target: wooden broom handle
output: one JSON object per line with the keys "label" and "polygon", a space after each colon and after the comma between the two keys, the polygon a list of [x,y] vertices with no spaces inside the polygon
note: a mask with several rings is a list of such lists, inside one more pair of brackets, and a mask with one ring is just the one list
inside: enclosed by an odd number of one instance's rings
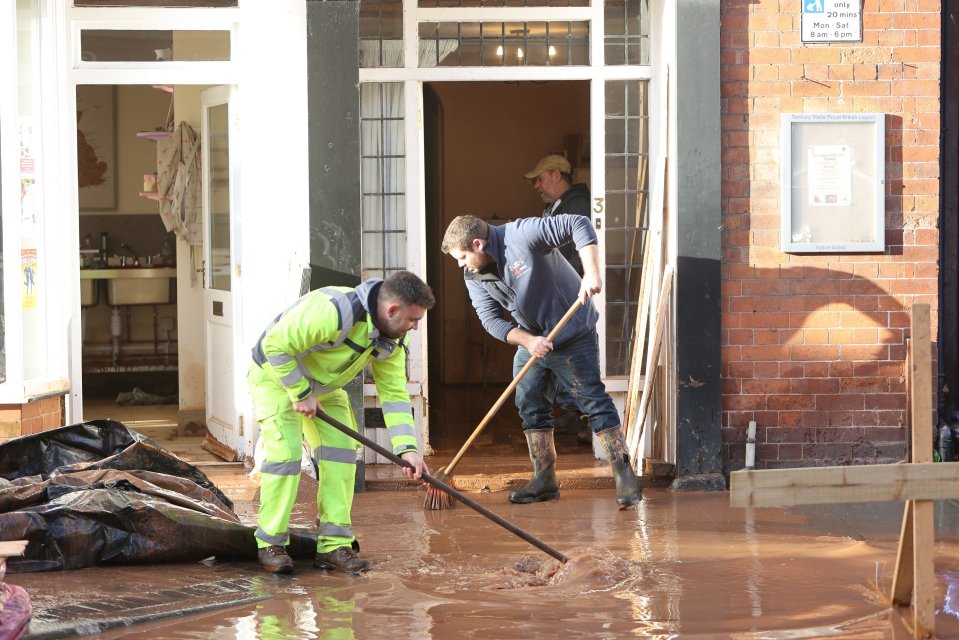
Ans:
{"label": "wooden broom handle", "polygon": [[[475,440],[485,428],[508,398],[518,384],[531,368],[538,358],[533,355],[500,396],[449,464],[444,468],[444,472],[448,475],[452,474],[453,469]],[[582,304],[581,298],[577,298],[553,329],[546,337],[551,343],[561,330],[578,310]]]}

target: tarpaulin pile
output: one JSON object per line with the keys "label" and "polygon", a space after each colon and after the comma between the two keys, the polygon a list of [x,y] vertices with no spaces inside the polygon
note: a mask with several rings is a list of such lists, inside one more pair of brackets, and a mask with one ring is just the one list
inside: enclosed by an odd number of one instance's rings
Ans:
{"label": "tarpaulin pile", "polygon": [[[200,560],[212,556],[222,559],[255,559],[257,550],[253,535],[255,528],[241,523],[230,500],[197,468],[183,461],[148,438],[113,420],[94,420],[0,443],[0,540],[29,540],[24,556],[7,559],[9,573],[71,569],[106,564],[151,563]],[[309,555],[315,552],[315,539],[305,532],[291,532],[290,555]]]}

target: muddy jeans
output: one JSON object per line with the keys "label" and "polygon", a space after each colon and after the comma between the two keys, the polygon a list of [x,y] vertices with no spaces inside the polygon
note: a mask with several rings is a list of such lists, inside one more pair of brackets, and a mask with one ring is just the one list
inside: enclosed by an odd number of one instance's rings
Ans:
{"label": "muddy jeans", "polygon": [[[553,427],[551,411],[558,385],[569,389],[583,413],[588,415],[592,431],[597,432],[619,426],[621,419],[600,377],[598,340],[595,330],[537,360],[527,374],[516,387],[516,403],[522,422],[522,430]],[[513,372],[514,378],[532,356],[524,347],[518,347],[513,361]]]}

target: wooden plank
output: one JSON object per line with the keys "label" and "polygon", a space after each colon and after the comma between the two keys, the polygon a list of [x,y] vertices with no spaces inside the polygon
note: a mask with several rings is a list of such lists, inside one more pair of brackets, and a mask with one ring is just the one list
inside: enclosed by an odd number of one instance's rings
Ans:
{"label": "wooden plank", "polygon": [[[673,270],[672,265],[666,265],[663,275],[662,285],[656,320],[653,331],[652,342],[647,358],[647,373],[651,373],[654,369],[654,364],[658,359],[661,346],[667,305],[671,304],[670,299],[670,294],[672,290]],[[639,456],[638,450],[644,427],[652,390],[653,375],[647,375],[645,380],[637,419],[629,441],[629,453],[635,467]]]}
{"label": "wooden plank", "polygon": [[928,304],[917,304],[912,306],[911,317],[911,351],[910,374],[911,384],[908,388],[911,401],[912,449],[912,463],[932,462],[932,380],[930,336],[930,308]]}
{"label": "wooden plank", "polygon": [[26,548],[28,543],[28,540],[16,540],[14,541],[0,541],[0,558],[22,555]]}
{"label": "wooden plank", "polygon": [[201,445],[203,449],[223,460],[229,462],[239,461],[238,453],[228,446],[218,441],[208,431]]}
{"label": "wooden plank", "polygon": [[956,497],[959,480],[959,462],[946,463],[923,463],[870,465],[839,467],[817,467],[771,470],[736,471],[730,474],[730,504],[734,507],[783,507],[804,504],[833,504],[837,503],[951,499]]}
{"label": "wooden plank", "polygon": [[912,591],[914,575],[913,568],[914,557],[913,552],[913,510],[915,501],[909,500],[905,504],[895,571],[893,580],[891,598],[892,604],[899,606],[908,606],[911,602]]}
{"label": "wooden plank", "polygon": [[930,638],[935,636],[935,626],[934,607],[935,601],[934,546],[934,525],[933,502],[929,500],[917,500],[914,505],[913,524],[913,574],[914,638]]}
{"label": "wooden plank", "polygon": [[633,341],[633,345],[624,412],[627,435],[632,427],[636,412],[636,405],[639,399],[639,387],[642,374],[642,366],[645,347],[649,312],[648,308],[650,295],[650,256],[649,256],[651,232],[647,229],[644,240],[642,270],[639,301]]}
{"label": "wooden plank", "polygon": [[[930,325],[930,306],[926,304],[913,304],[911,311],[910,384],[908,388],[910,397],[912,433],[911,467],[932,462],[932,379]],[[934,605],[935,601],[934,550],[934,526],[933,503],[929,498],[914,502],[912,521],[913,583],[912,601],[914,613],[914,638],[932,637],[935,632]]]}

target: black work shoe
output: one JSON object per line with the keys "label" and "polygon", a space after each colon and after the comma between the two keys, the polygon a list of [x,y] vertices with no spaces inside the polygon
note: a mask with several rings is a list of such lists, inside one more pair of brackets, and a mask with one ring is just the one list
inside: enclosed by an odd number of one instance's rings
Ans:
{"label": "black work shoe", "polygon": [[326,553],[318,553],[314,560],[314,567],[320,569],[335,570],[347,573],[356,574],[367,571],[371,568],[371,563],[367,560],[362,559],[358,557],[356,552],[350,547],[343,546]]}
{"label": "black work shoe", "polygon": [[258,558],[263,568],[270,572],[283,574],[292,573],[294,568],[293,561],[287,553],[285,547],[280,545],[274,545],[264,548],[260,548],[258,552]]}

